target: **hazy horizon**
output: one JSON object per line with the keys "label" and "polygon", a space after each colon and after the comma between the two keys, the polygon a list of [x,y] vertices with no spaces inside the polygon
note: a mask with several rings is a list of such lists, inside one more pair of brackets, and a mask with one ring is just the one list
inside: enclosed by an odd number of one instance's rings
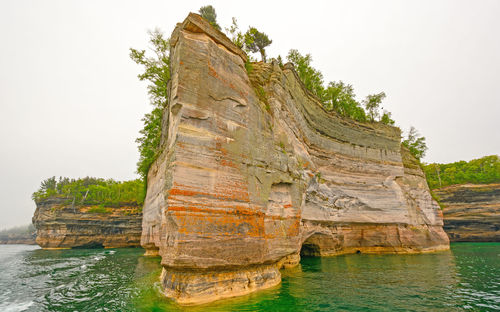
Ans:
{"label": "hazy horizon", "polygon": [[297,1],[275,2],[254,1],[250,4],[222,1],[165,2],[161,1],[52,1],[5,0],[0,2],[0,131],[2,144],[0,188],[4,204],[1,208],[0,230],[29,223],[35,208],[31,195],[45,178],[64,176],[75,178],[89,176],[127,180],[137,178],[136,167],[138,156],[135,140],[142,126],[141,117],[151,109],[145,84],[136,78],[142,69],[129,59],[129,48],[146,49],[148,39],[147,30],[159,27],[169,36],[177,22],[182,22],[189,12],[197,12],[201,6],[211,4],[215,7],[221,27],[230,27],[232,16],[236,17],[242,31],[253,25],[270,36],[274,43],[266,50],[269,57],[285,56],[291,48],[313,55],[313,67],[322,71],[326,82],[341,80],[352,85],[359,101],[367,95],[384,91],[387,95],[382,106],[390,111],[398,126],[405,130],[414,125],[425,138],[429,148],[423,161],[444,163],[478,158],[500,153],[500,132],[497,127],[500,110],[500,42],[498,38],[500,1],[310,1],[308,7]]}

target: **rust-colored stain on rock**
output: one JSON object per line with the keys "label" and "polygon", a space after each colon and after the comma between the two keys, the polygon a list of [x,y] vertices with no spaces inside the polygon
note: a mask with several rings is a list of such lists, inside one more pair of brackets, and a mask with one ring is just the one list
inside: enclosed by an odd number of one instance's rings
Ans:
{"label": "rust-colored stain on rock", "polygon": [[[165,294],[184,304],[201,303],[238,295],[277,285],[281,280],[279,268],[297,265],[301,255],[328,256],[354,252],[376,252],[411,253],[449,249],[449,240],[442,228],[442,216],[438,206],[432,199],[423,174],[410,155],[401,146],[399,129],[376,123],[362,124],[325,111],[321,105],[304,87],[293,68],[286,64],[282,69],[277,63],[254,63],[249,75],[245,69],[246,55],[221,33],[196,14],[191,14],[172,33],[171,68],[175,69],[169,95],[161,153],[148,174],[148,187],[143,216],[141,244],[149,254],[161,256],[163,269],[161,280]],[[263,90],[267,106],[263,107],[254,89]],[[180,66],[184,62],[190,66]]]}

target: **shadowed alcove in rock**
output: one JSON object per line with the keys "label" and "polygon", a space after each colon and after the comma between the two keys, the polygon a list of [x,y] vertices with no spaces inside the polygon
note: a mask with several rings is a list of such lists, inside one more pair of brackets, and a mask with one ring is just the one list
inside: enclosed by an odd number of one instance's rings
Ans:
{"label": "shadowed alcove in rock", "polygon": [[302,244],[300,255],[302,257],[314,257],[325,256],[337,252],[341,247],[338,240],[330,235],[322,233],[314,233],[307,238]]}

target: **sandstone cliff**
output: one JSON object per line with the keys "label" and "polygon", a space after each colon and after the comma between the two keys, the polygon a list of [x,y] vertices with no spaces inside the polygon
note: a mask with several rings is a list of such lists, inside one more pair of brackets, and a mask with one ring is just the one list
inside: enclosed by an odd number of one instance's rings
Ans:
{"label": "sandstone cliff", "polygon": [[434,190],[434,192],[438,197],[443,207],[444,219],[444,229],[448,234],[451,241],[485,242],[490,241],[500,241],[500,184],[490,184],[484,185],[467,184],[463,185],[455,185]]}
{"label": "sandstone cliff", "polygon": [[53,197],[41,201],[37,203],[37,207],[33,217],[33,223],[37,231],[36,243],[43,248],[107,247],[135,247],[140,245],[142,215],[137,206],[122,206],[114,208],[105,208],[93,206],[84,206],[72,205],[71,200],[64,198]]}
{"label": "sandstone cliff", "polygon": [[161,279],[165,294],[181,303],[200,303],[247,293],[279,284],[281,279],[279,268],[296,265],[301,255],[334,255],[356,252],[378,252],[411,253],[449,249],[449,241],[443,229],[441,210],[431,197],[423,173],[409,154],[401,149],[399,129],[379,124],[362,124],[325,111],[317,100],[305,89],[290,65],[255,63],[249,74],[245,67],[246,55],[227,38],[194,13],[190,14],[182,24],[178,24],[171,37],[171,73],[169,106],[164,111],[162,141],[162,152],[149,171],[141,243],[149,254],[161,254],[163,269]]}

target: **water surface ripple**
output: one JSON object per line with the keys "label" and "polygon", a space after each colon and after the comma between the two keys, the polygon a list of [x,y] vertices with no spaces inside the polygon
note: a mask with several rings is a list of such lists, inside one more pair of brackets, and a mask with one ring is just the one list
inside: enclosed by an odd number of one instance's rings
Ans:
{"label": "water surface ripple", "polygon": [[160,295],[158,276],[161,269],[158,258],[142,257],[143,249],[87,249],[46,251],[34,246],[20,245],[0,245],[0,311],[218,311],[453,311],[500,311],[500,243],[453,243],[451,251],[419,255],[350,255],[328,258],[303,258],[299,267],[282,271],[283,283],[274,288],[245,296],[194,307],[181,307]]}

